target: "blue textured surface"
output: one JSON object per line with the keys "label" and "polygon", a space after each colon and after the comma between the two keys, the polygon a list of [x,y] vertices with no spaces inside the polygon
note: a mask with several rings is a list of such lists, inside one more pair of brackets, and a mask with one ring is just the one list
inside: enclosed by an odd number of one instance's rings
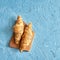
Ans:
{"label": "blue textured surface", "polygon": [[[60,0],[0,0],[0,60],[12,60],[10,59],[15,60],[60,60]],[[13,26],[18,15],[21,15],[23,19],[26,23],[32,22],[33,24],[33,28],[35,32],[35,36],[31,51],[30,52],[26,52],[20,53],[19,50],[12,48],[10,48],[8,44],[9,44],[10,39],[12,35],[12,26]]]}

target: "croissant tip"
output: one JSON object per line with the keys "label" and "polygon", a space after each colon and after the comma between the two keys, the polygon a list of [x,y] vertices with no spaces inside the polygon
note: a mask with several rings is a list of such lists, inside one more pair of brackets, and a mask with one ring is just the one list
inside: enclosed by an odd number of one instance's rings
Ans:
{"label": "croissant tip", "polygon": [[18,20],[23,18],[20,16],[17,17]]}

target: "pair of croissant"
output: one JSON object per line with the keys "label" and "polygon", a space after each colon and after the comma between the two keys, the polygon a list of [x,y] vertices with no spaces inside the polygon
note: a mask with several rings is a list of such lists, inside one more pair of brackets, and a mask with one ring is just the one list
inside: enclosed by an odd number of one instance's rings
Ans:
{"label": "pair of croissant", "polygon": [[[14,32],[13,36],[10,42],[10,47],[19,48],[20,51],[24,51],[25,50],[25,51],[29,51],[31,47],[32,41],[34,36],[34,32],[32,31],[32,23],[29,23],[28,25],[23,22],[21,16],[18,16],[17,21],[16,21],[16,24],[13,26],[13,32]],[[13,44],[14,41],[14,44]],[[15,45],[14,45],[15,44]]]}

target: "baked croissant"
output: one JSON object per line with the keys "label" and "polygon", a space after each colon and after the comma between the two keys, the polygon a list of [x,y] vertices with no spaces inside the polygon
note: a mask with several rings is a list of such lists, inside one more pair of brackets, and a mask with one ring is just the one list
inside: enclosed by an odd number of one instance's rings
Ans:
{"label": "baked croissant", "polygon": [[16,23],[13,28],[13,31],[15,35],[15,43],[18,44],[19,44],[19,43],[21,39],[22,33],[23,35],[24,27],[24,22],[22,20],[21,16],[18,16]]}
{"label": "baked croissant", "polygon": [[24,33],[23,33],[20,45],[20,48],[19,48],[22,53],[23,50],[28,51],[29,51],[31,47],[33,36],[34,38],[34,32],[32,30],[32,24],[31,23],[27,25],[24,30]]}

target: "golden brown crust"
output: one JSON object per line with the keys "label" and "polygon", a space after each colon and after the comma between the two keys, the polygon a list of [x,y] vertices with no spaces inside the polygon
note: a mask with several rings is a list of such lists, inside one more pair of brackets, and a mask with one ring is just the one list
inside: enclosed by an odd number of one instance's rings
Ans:
{"label": "golden brown crust", "polygon": [[[9,44],[11,48],[19,48],[19,44],[18,46],[15,42],[15,38],[14,34],[15,36],[14,32],[12,36]],[[28,26],[27,25],[24,21],[24,26]]]}
{"label": "golden brown crust", "polygon": [[20,49],[21,53],[23,51],[30,51],[32,44],[33,39],[34,35],[34,32],[32,32],[33,34],[33,36],[31,41],[29,45],[27,47],[26,45],[24,49],[24,45],[23,48],[21,45],[22,49]]}
{"label": "golden brown crust", "polygon": [[25,27],[24,34],[23,33],[20,45],[20,51],[25,51],[23,50],[28,51],[29,51],[31,47],[32,41],[34,36],[34,32],[32,32],[32,25],[30,23],[29,25]]}
{"label": "golden brown crust", "polygon": [[19,17],[18,15],[16,23],[13,28],[13,31],[15,35],[15,43],[18,44],[19,44],[19,42],[21,39],[21,37],[24,31],[24,23],[20,15]]}
{"label": "golden brown crust", "polygon": [[21,52],[24,51],[29,51],[31,48],[32,43],[34,35],[34,32],[32,30],[32,23],[31,23],[27,25],[23,20],[22,22],[21,16],[18,16],[16,23],[13,28],[13,34],[10,41],[10,44],[9,44],[11,48],[16,48],[20,50]]}

